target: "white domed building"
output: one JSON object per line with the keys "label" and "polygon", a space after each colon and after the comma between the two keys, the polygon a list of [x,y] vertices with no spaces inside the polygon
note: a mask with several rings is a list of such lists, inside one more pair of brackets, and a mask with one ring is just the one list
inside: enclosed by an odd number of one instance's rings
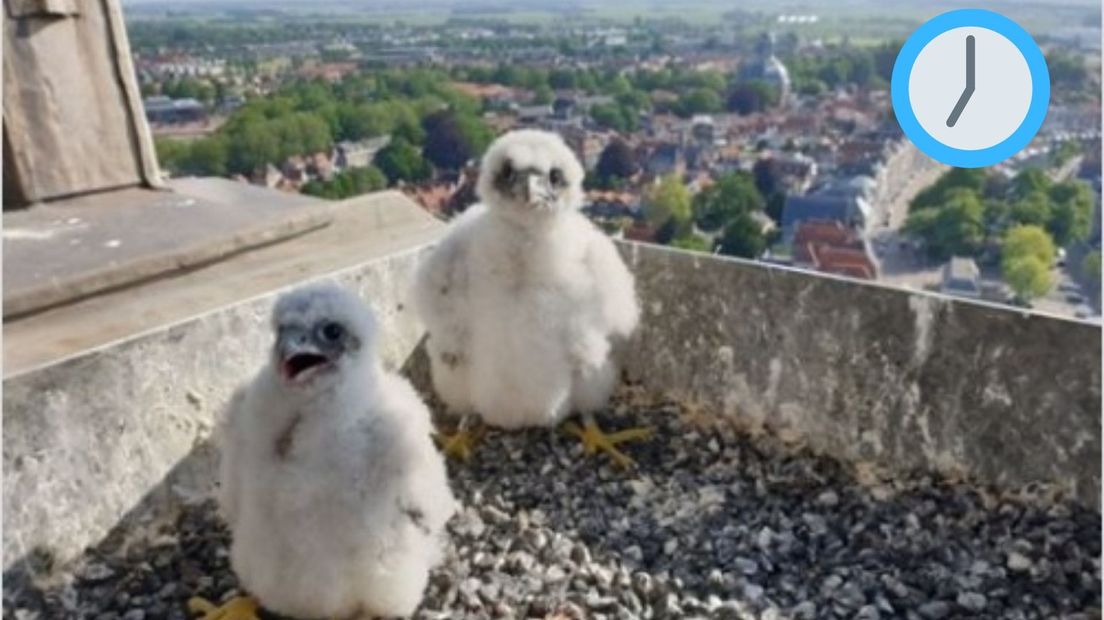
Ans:
{"label": "white domed building", "polygon": [[784,64],[775,54],[775,35],[771,33],[763,33],[757,43],[755,55],[743,64],[740,73],[741,80],[762,80],[772,85],[778,90],[780,97],[780,103],[785,104],[789,98],[791,83],[788,71]]}

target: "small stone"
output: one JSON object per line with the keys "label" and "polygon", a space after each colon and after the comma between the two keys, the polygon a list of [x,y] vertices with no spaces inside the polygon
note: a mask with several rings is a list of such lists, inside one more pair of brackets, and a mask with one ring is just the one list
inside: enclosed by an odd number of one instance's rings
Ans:
{"label": "small stone", "polygon": [[959,606],[971,612],[979,612],[985,609],[988,603],[987,598],[982,594],[974,592],[963,592],[958,595],[956,601]]}
{"label": "small stone", "polygon": [[1007,564],[1008,569],[1017,572],[1024,572],[1029,570],[1032,568],[1033,564],[1030,559],[1016,551],[1009,553],[1007,559]]}
{"label": "small stone", "polygon": [[880,620],[880,613],[877,607],[873,605],[866,605],[861,607],[855,616],[855,620]]}
{"label": "small stone", "polygon": [[775,533],[768,527],[763,527],[756,536],[756,545],[762,550],[768,550],[770,547]]}
{"label": "small stone", "polygon": [[537,529],[532,529],[522,532],[522,541],[530,550],[535,552],[543,549],[547,543],[547,538],[541,530]]}
{"label": "small stone", "polygon": [[838,505],[839,501],[839,495],[834,491],[828,490],[823,492],[817,497],[816,502],[819,505],[825,507],[834,507]]}
{"label": "small stone", "polygon": [[817,615],[817,607],[815,603],[811,601],[804,601],[792,608],[790,612],[794,620],[814,620]]}
{"label": "small stone", "polygon": [[939,620],[946,617],[950,613],[951,609],[949,604],[943,601],[932,601],[921,605],[917,610],[921,616],[929,620]]}
{"label": "small stone", "polygon": [[576,544],[572,549],[570,553],[570,559],[577,564],[584,565],[589,564],[591,560],[590,552],[585,545],[580,544]]}
{"label": "small stone", "polygon": [[634,592],[641,597],[647,600],[651,595],[653,588],[653,581],[650,574],[643,572],[637,572],[632,575],[632,587]]}
{"label": "small stone", "polygon": [[545,578],[548,584],[557,584],[562,582],[567,578],[567,574],[564,569],[557,565],[553,565],[548,568],[545,573]]}
{"label": "small stone", "polygon": [[86,564],[80,572],[80,577],[84,580],[90,582],[101,582],[111,578],[115,575],[115,571],[105,564],[97,562]]}
{"label": "small stone", "polygon": [[146,614],[143,609],[131,609],[126,612],[123,616],[123,620],[145,620]]}
{"label": "small stone", "polygon": [[752,583],[744,584],[743,591],[743,595],[747,602],[754,604],[757,604],[761,602],[765,593],[762,587]]}
{"label": "small stone", "polygon": [[663,550],[666,555],[674,555],[677,550],[678,550],[679,542],[677,538],[670,538],[665,542],[663,546]]}
{"label": "small stone", "polygon": [[733,564],[735,568],[745,575],[750,576],[759,572],[759,566],[755,561],[744,557],[738,557],[733,560]]}

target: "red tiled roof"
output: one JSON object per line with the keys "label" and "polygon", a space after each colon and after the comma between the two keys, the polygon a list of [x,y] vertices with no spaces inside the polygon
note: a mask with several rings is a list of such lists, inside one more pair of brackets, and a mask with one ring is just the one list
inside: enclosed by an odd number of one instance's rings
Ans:
{"label": "red tiled roof", "polygon": [[793,258],[795,263],[809,264],[819,271],[866,279],[875,279],[877,275],[877,266],[869,255],[865,246],[854,231],[836,221],[809,220],[800,224],[794,234],[793,249]]}

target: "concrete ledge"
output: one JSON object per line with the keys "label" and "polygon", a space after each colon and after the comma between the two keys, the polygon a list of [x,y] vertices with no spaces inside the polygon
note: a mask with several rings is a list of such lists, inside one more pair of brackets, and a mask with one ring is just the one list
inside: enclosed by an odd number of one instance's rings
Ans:
{"label": "concrete ledge", "polygon": [[[1085,504],[1099,508],[1100,456],[1100,327],[751,263],[634,244],[620,246],[636,276],[645,313],[642,330],[628,348],[627,373],[651,390],[683,399],[706,413],[753,428],[767,428],[843,460],[877,462],[892,469],[919,468],[967,474],[983,481],[1010,486],[1034,482],[1060,483]],[[424,379],[420,326],[411,315],[405,297],[416,261],[442,230],[407,201],[387,193],[367,200],[375,209],[357,210],[316,239],[309,234],[283,248],[274,247],[152,287],[157,304],[146,306],[133,294],[89,301],[5,326],[5,360],[13,343],[30,347],[64,327],[69,343],[95,343],[11,374],[4,380],[4,569],[39,552],[62,563],[97,541],[143,502],[166,502],[163,491],[185,474],[195,493],[206,494],[213,482],[206,443],[216,415],[233,389],[259,366],[267,348],[267,316],[274,298],[282,289],[321,277],[334,277],[373,303],[381,318],[384,360]],[[113,335],[115,317],[129,326],[124,336]],[[372,238],[372,251],[360,247],[364,237]],[[107,330],[107,335],[81,332],[80,328]]]}
{"label": "concrete ledge", "polygon": [[[4,511],[3,549],[5,568],[34,553],[65,561],[100,539],[151,491],[161,486],[170,472],[210,435],[216,416],[232,391],[262,364],[269,345],[266,321],[278,289],[161,330],[5,380],[3,393]],[[418,257],[417,251],[408,251],[328,276],[357,291],[376,308],[385,338],[380,347],[385,361],[396,367],[408,358],[423,334],[405,304],[406,289]],[[213,479],[196,491],[206,493]]]}
{"label": "concrete ledge", "polygon": [[191,179],[174,183],[172,192],[131,188],[48,203],[26,211],[5,213],[5,257],[4,318],[10,319],[114,289],[208,264],[233,254],[277,242],[327,225],[331,218],[325,200],[271,192],[223,179]]}
{"label": "concrete ledge", "polygon": [[919,468],[966,475],[1004,487],[1040,482],[1059,483],[1082,502],[1099,510],[1101,473],[1101,330],[1099,326],[792,270],[626,242],[621,248],[635,275],[644,310],[643,329],[632,345],[627,370],[650,389],[700,404],[703,411],[718,413],[751,428],[767,427],[843,460],[876,462],[892,469]]}
{"label": "concrete ledge", "polygon": [[[311,210],[332,223],[281,241],[240,251],[217,262],[90,297],[13,320],[4,321],[4,374],[9,377],[58,362],[77,355],[171,325],[310,278],[359,265],[433,241],[440,233],[444,225],[397,192],[383,192],[341,202],[311,205]],[[9,256],[5,255],[5,268],[15,269]]]}

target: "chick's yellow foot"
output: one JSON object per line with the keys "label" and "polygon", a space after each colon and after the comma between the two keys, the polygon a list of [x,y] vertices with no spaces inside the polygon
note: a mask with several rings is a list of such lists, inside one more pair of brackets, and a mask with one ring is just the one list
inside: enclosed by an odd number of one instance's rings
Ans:
{"label": "chick's yellow foot", "polygon": [[439,434],[435,437],[445,455],[464,462],[469,460],[478,442],[484,434],[482,427],[474,429],[458,429],[454,434]]}
{"label": "chick's yellow foot", "polygon": [[259,606],[256,600],[251,597],[236,597],[221,606],[217,606],[205,599],[198,597],[194,597],[188,601],[188,610],[200,620],[260,620],[258,613]]}
{"label": "chick's yellow foot", "polygon": [[629,429],[607,434],[592,420],[585,420],[582,427],[573,422],[569,422],[564,425],[564,430],[576,436],[582,441],[585,454],[592,455],[600,451],[607,453],[619,467],[628,468],[634,465],[634,461],[628,456],[615,447],[619,444],[631,441],[649,439],[654,435],[653,429],[645,427]]}

